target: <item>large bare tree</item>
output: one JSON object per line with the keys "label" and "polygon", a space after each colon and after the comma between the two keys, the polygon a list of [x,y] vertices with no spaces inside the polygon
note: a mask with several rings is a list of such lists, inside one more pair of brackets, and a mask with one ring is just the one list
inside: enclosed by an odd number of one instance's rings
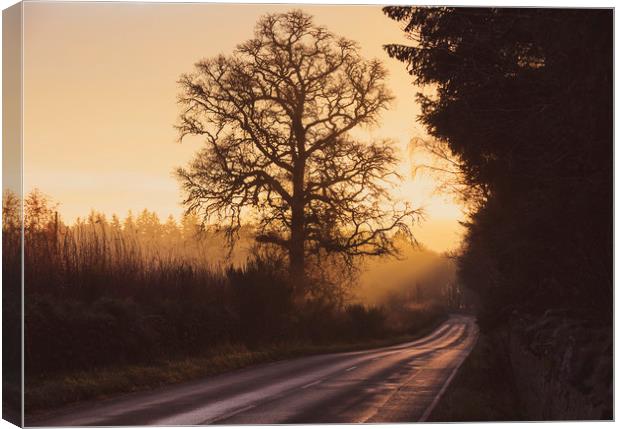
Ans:
{"label": "large bare tree", "polygon": [[354,42],[334,35],[324,28],[313,24],[312,17],[298,10],[283,14],[266,15],[257,22],[254,38],[238,46],[232,54],[203,60],[197,63],[195,71],[180,78],[182,111],[178,125],[181,140],[188,135],[205,136],[206,144],[187,168],[177,170],[187,197],[184,202],[189,212],[199,213],[207,223],[224,227],[232,244],[244,221],[256,225],[258,241],[279,246],[287,252],[297,295],[303,297],[306,256],[310,253],[340,254],[350,263],[357,255],[395,254],[392,237],[396,229],[410,236],[409,224],[416,212],[407,205],[392,201],[388,191],[397,176],[394,171],[397,156],[389,140],[364,143],[353,138],[349,132],[357,127],[374,125],[380,112],[385,109],[392,98],[384,83],[386,71],[380,62],[363,60]]}

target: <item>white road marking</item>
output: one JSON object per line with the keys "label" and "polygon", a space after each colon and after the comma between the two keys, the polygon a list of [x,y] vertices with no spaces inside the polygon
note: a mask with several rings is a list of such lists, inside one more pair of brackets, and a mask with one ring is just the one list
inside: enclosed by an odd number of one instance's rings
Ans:
{"label": "white road marking", "polygon": [[323,380],[321,379],[307,384],[301,387],[301,389],[306,389],[310,387],[318,384],[322,382]]}
{"label": "white road marking", "polygon": [[353,366],[351,367],[346,369],[345,371],[348,372],[353,370],[357,368],[357,366]]}

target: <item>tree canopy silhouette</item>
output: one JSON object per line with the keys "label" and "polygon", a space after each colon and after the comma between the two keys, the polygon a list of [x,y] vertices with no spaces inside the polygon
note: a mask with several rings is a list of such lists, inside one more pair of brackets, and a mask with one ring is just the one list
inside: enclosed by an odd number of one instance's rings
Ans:
{"label": "tree canopy silhouette", "polygon": [[398,158],[390,141],[359,142],[349,133],[357,127],[374,125],[393,97],[385,86],[386,70],[379,61],[362,59],[356,44],[313,24],[312,17],[300,11],[263,16],[256,26],[254,38],[237,46],[233,53],[199,61],[193,73],[183,75],[180,80],[182,90],[179,100],[182,110],[178,126],[181,140],[186,135],[203,135],[207,144],[187,167],[177,170],[186,195],[184,202],[189,211],[199,213],[205,221],[220,225],[227,231],[231,244],[244,221],[253,221],[257,230],[257,241],[278,246],[288,252],[291,274],[298,296],[303,296],[306,256],[309,252],[341,255],[349,264],[355,256],[391,254],[396,251],[391,238],[395,229],[410,236],[409,222],[416,213],[407,205],[392,200],[388,191],[397,175],[393,170]]}
{"label": "tree canopy silhouette", "polygon": [[419,95],[422,112],[420,118],[432,136],[449,147],[468,187],[479,191],[468,194],[478,200],[469,227],[461,260],[461,277],[480,292],[497,314],[506,316],[505,306],[522,305],[544,309],[553,306],[587,307],[609,318],[612,286],[612,153],[613,15],[610,10],[489,8],[417,8],[396,6],[383,8],[389,17],[405,24],[404,29],[413,41],[412,46],[390,45],[385,47],[390,55],[406,63],[417,85],[435,88],[433,95]]}

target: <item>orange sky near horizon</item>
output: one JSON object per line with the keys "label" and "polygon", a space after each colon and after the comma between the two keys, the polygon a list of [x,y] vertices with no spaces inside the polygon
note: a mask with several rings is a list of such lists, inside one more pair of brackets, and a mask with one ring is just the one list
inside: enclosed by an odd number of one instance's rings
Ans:
{"label": "orange sky near horizon", "polygon": [[37,187],[60,203],[60,213],[68,223],[94,209],[110,215],[114,213],[124,216],[128,211],[153,210],[163,219],[171,214],[177,217],[182,213],[180,188],[172,173],[175,167],[186,165],[201,144],[193,140],[179,144],[173,127],[178,114],[176,81],[182,73],[191,71],[195,62],[201,58],[230,53],[237,44],[252,37],[255,21],[263,14],[299,8],[313,15],[317,24],[324,25],[333,32],[359,42],[363,57],[382,59],[390,73],[387,84],[397,97],[390,109],[382,115],[379,127],[365,132],[367,137],[390,138],[399,141],[404,160],[398,169],[407,177],[397,194],[417,207],[425,207],[426,220],[414,229],[415,236],[430,249],[441,251],[456,247],[464,230],[458,222],[464,218],[461,207],[449,197],[434,194],[435,182],[431,177],[411,177],[406,147],[411,138],[426,136],[423,127],[415,120],[420,111],[414,99],[416,90],[404,64],[388,57],[381,45],[394,42],[408,43],[398,23],[385,17],[378,6],[343,6],[123,3],[33,3],[24,3],[24,191]]}

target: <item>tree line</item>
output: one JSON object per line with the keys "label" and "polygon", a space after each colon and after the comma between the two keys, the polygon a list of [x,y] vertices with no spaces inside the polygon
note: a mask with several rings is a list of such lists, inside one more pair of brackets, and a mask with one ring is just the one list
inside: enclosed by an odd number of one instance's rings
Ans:
{"label": "tree line", "polygon": [[[8,191],[3,196],[3,280],[19,287],[6,289],[4,319],[7,326],[20,326],[20,310],[23,248],[25,324],[25,363],[30,383],[43,382],[46,378],[78,371],[128,364],[151,365],[169,359],[208,355],[211,351],[232,345],[254,349],[284,343],[323,344],[354,342],[412,333],[439,320],[445,313],[445,305],[440,296],[419,300],[416,308],[406,307],[410,300],[400,299],[396,302],[368,305],[355,300],[344,286],[333,283],[339,268],[325,264],[322,270],[333,275],[314,276],[314,296],[302,305],[294,302],[286,257],[254,247],[254,232],[248,227],[240,232],[248,250],[239,245],[233,256],[221,245],[225,238],[222,234],[205,230],[194,216],[186,215],[177,223],[170,218],[162,224],[155,213],[145,210],[136,216],[130,214],[123,219],[116,216],[107,217],[95,211],[71,224],[63,222],[52,199],[35,189],[24,198],[23,239],[20,198]],[[6,367],[19,368],[20,351],[6,347]],[[21,340],[20,330],[7,332],[3,340],[7,346]]]}
{"label": "tree line", "polygon": [[550,308],[565,308],[610,322],[612,318],[613,264],[612,155],[613,109],[613,14],[610,10],[590,9],[407,7],[384,7],[386,16],[403,24],[404,30],[413,41],[412,46],[393,44],[385,46],[389,55],[405,63],[416,84],[431,90],[417,96],[423,110],[419,118],[434,140],[425,143],[428,149],[444,158],[443,170],[453,173],[449,184],[471,208],[464,245],[459,260],[459,276],[469,288],[478,292],[483,302],[481,321],[486,324],[504,320],[515,310],[538,313]]}
{"label": "tree line", "polygon": [[[34,189],[24,199],[24,230],[26,237],[34,242],[36,237],[44,238],[60,252],[73,252],[77,255],[84,255],[95,248],[99,248],[95,255],[104,263],[111,260],[127,259],[133,256],[155,264],[164,260],[182,259],[187,262],[215,270],[231,263],[241,265],[248,250],[242,246],[232,255],[222,251],[221,243],[222,237],[212,232],[207,233],[202,227],[200,220],[193,214],[184,214],[178,221],[170,214],[163,223],[156,213],[145,209],[135,215],[130,210],[123,219],[114,213],[109,217],[93,209],[85,217],[79,217],[71,224],[67,224],[58,213],[58,204],[38,189]],[[3,195],[3,229],[9,233],[20,228],[19,214],[21,202],[15,194],[8,191]],[[249,228],[243,232],[246,236],[250,233]]]}

